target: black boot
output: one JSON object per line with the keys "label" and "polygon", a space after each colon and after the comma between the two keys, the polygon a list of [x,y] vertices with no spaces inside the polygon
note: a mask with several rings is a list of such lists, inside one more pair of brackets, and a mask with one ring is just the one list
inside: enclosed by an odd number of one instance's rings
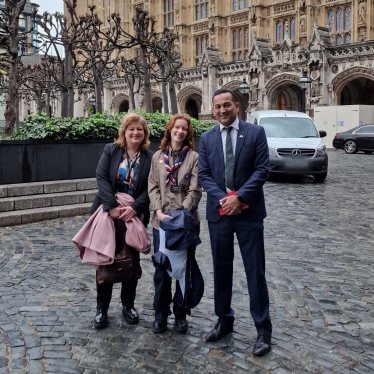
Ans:
{"label": "black boot", "polygon": [[107,310],[101,310],[97,309],[96,311],[96,315],[94,319],[94,327],[98,329],[106,327],[108,320]]}
{"label": "black boot", "polygon": [[139,314],[137,310],[136,310],[134,306],[130,307],[123,306],[123,308],[122,312],[125,319],[128,324],[137,324],[139,321]]}

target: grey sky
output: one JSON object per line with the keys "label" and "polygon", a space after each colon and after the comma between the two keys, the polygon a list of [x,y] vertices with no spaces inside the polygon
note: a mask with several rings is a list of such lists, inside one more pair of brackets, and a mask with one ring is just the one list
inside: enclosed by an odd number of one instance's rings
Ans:
{"label": "grey sky", "polygon": [[63,11],[63,1],[61,0],[33,0],[32,2],[36,3],[36,4],[40,5],[38,13],[42,14],[43,12],[48,11],[49,13],[53,13],[57,11],[62,13]]}

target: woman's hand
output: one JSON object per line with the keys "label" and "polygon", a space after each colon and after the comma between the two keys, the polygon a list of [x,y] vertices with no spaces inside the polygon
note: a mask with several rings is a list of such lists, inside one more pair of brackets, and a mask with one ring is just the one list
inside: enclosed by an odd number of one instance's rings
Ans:
{"label": "woman's hand", "polygon": [[115,207],[117,208],[113,208],[108,211],[109,215],[112,219],[119,219],[123,212],[123,210],[124,208]]}
{"label": "woman's hand", "polygon": [[166,218],[172,219],[172,217],[167,215],[163,214],[162,209],[161,211],[160,209],[156,211],[156,214],[160,222],[161,222]]}
{"label": "woman's hand", "polygon": [[122,208],[122,213],[120,217],[118,218],[123,220],[126,222],[130,221],[131,219],[135,217],[137,213],[131,206],[127,206],[127,207]]}

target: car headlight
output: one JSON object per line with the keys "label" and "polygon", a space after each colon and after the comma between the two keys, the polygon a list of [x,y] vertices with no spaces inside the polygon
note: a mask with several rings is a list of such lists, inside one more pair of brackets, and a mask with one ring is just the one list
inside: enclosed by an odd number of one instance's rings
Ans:
{"label": "car headlight", "polygon": [[278,157],[275,149],[270,147],[269,148],[269,156],[271,156]]}
{"label": "car headlight", "polygon": [[316,155],[316,157],[324,156],[325,155],[327,150],[326,151],[326,146],[324,145],[318,149]]}

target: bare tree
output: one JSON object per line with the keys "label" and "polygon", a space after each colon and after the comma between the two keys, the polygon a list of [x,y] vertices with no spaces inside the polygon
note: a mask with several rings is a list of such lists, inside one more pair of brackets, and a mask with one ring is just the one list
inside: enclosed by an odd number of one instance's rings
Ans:
{"label": "bare tree", "polygon": [[[33,31],[34,24],[26,31],[20,32],[19,27],[19,18],[24,9],[27,0],[5,0],[5,7],[0,8],[0,46],[6,50],[6,57],[8,61],[8,92],[6,102],[5,118],[6,122],[3,136],[8,137],[12,135],[14,128],[18,129],[19,123],[18,103],[19,103],[17,80],[17,75],[19,60],[19,45],[27,43],[27,34]],[[35,7],[33,17],[36,15],[36,9]]]}

